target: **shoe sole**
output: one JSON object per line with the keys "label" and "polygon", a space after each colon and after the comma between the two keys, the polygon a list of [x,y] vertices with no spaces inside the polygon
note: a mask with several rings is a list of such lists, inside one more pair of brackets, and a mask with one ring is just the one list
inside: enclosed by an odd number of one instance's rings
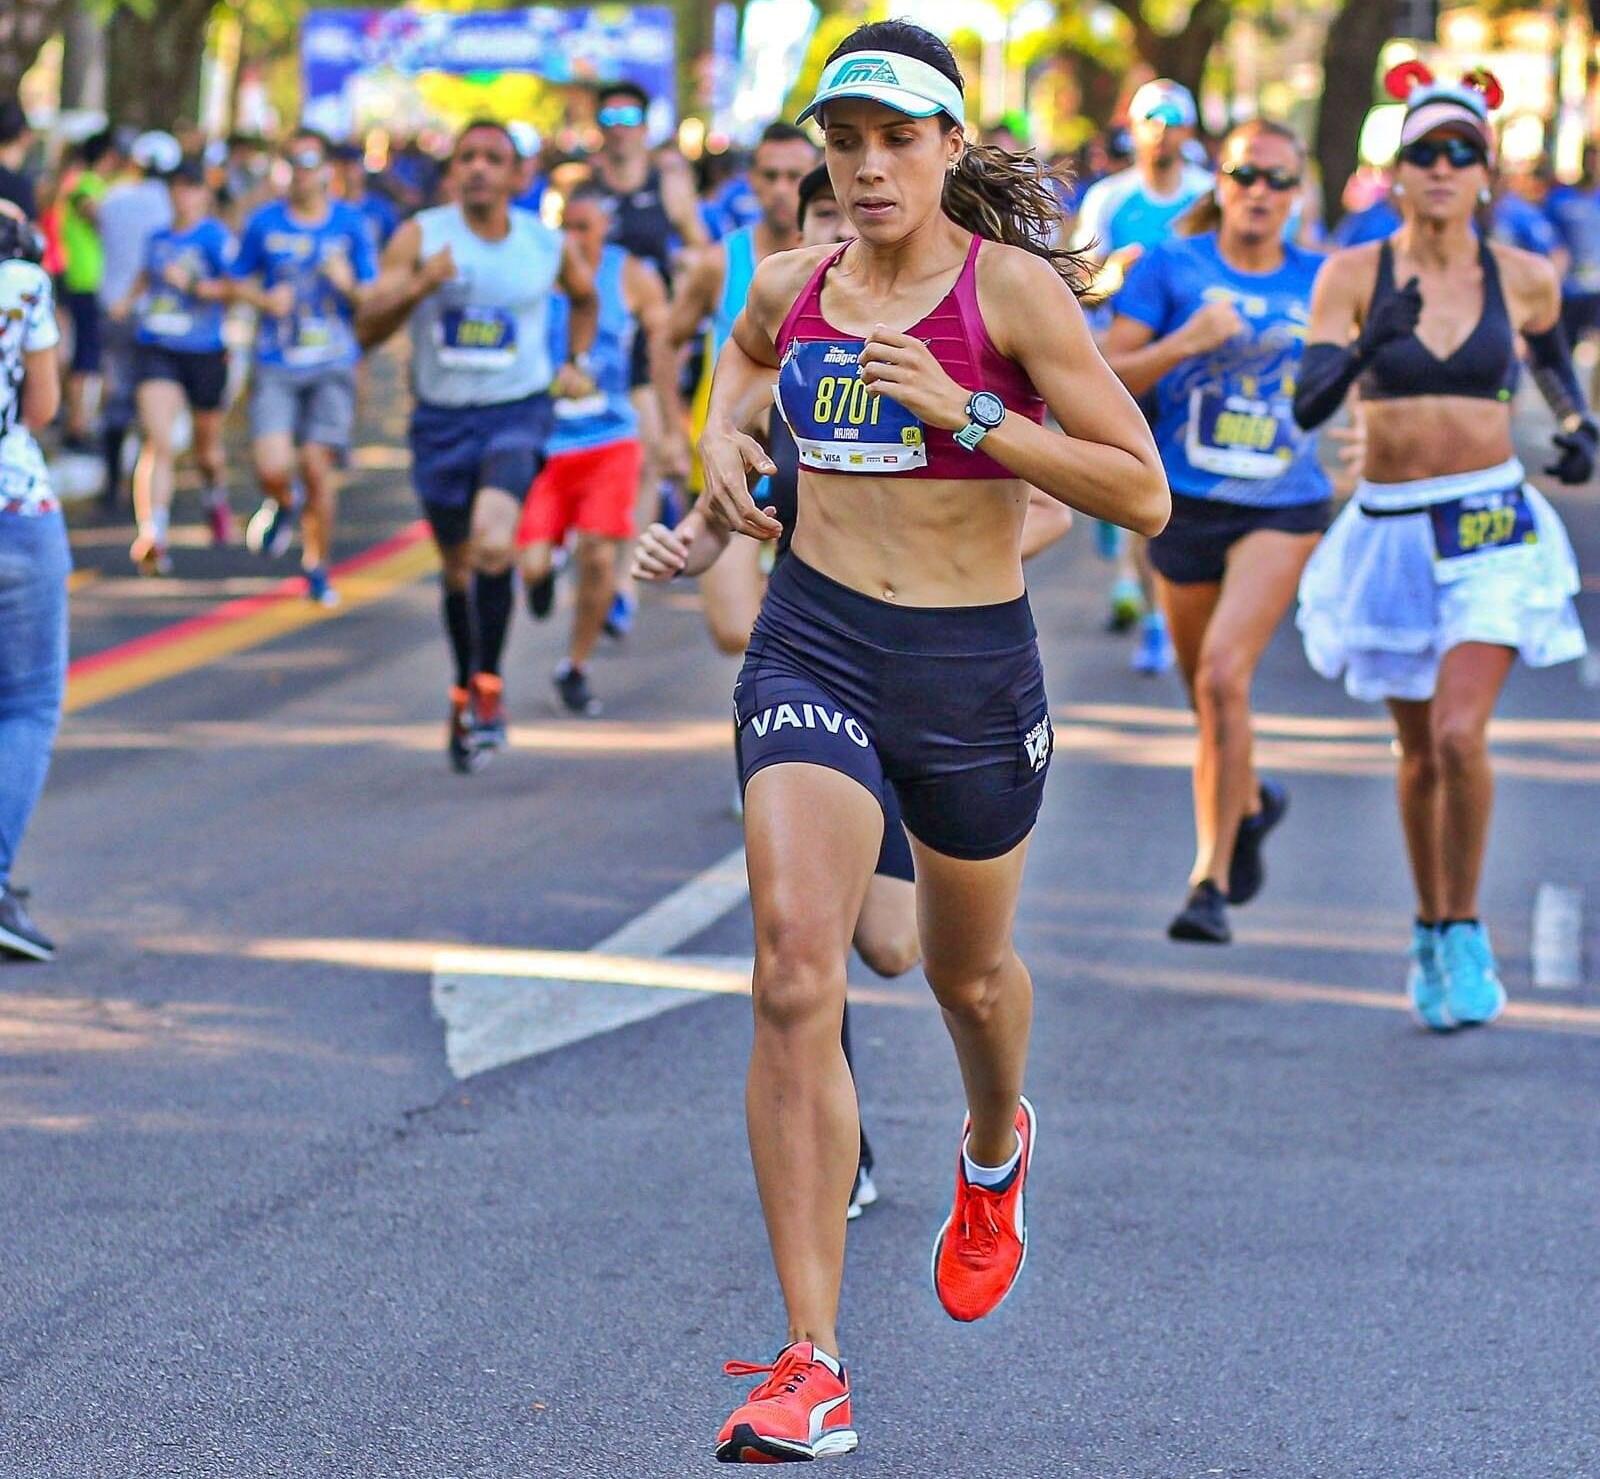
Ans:
{"label": "shoe sole", "polygon": [[0,951],[41,962],[49,962],[55,958],[55,949],[4,928],[0,926]]}
{"label": "shoe sole", "polygon": [[1209,932],[1191,924],[1176,920],[1168,925],[1167,934],[1169,939],[1178,942],[1224,945],[1232,943],[1231,930],[1222,934]]}
{"label": "shoe sole", "polygon": [[1455,1026],[1462,1028],[1470,1028],[1490,1025],[1500,1017],[1508,1003],[1508,998],[1503,986],[1497,982],[1497,997],[1495,1007],[1486,1017],[1461,1017],[1451,1014]]}
{"label": "shoe sole", "polygon": [[[1255,844],[1259,861],[1261,851],[1272,832],[1286,817],[1290,802],[1289,793],[1282,789],[1279,793],[1281,800],[1281,806],[1276,816],[1264,825]],[[1227,902],[1234,906],[1242,906],[1250,902],[1258,895],[1266,880],[1266,870],[1263,862],[1254,888],[1248,892],[1237,896],[1230,886],[1227,896]],[[1245,823],[1241,822],[1241,829]]]}
{"label": "shoe sole", "polygon": [[[1011,1280],[998,1300],[983,1314],[969,1318],[952,1314],[944,1304],[938,1290],[937,1275],[939,1257],[944,1238],[953,1220],[953,1210],[941,1226],[934,1241],[930,1269],[930,1279],[938,1306],[953,1320],[959,1323],[974,1323],[993,1314],[1003,1304],[1015,1287],[1025,1266],[1028,1248],[1028,1239],[1026,1223],[1026,1189],[1024,1184],[1022,1202],[1021,1256]],[[1028,1148],[1022,1168],[1024,1183],[1031,1169],[1031,1163],[1037,1144],[1037,1118],[1030,1101],[1023,1095],[1021,1102],[1029,1124]]]}
{"label": "shoe sole", "polygon": [[826,1433],[810,1444],[759,1434],[748,1424],[738,1424],[732,1435],[718,1444],[715,1454],[717,1461],[725,1463],[773,1463],[807,1461],[845,1455],[855,1450],[860,1442],[855,1429],[843,1429]]}

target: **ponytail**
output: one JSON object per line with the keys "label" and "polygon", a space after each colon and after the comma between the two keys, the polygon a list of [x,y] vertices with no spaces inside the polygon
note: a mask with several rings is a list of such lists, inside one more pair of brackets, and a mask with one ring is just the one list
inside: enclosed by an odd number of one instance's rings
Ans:
{"label": "ponytail", "polygon": [[1055,246],[1063,227],[1062,205],[1052,186],[1053,172],[1031,157],[984,145],[967,145],[946,180],[942,203],[944,213],[957,224],[983,238],[1012,246],[1046,259],[1076,296],[1084,295],[1094,274],[1082,256]]}

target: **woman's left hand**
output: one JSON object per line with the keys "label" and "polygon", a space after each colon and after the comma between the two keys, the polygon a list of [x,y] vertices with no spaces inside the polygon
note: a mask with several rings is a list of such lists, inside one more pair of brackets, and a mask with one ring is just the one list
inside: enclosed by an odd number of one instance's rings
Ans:
{"label": "woman's left hand", "polygon": [[971,396],[946,373],[925,343],[907,334],[894,332],[879,323],[866,340],[860,357],[861,379],[873,392],[886,396],[918,417],[925,425],[948,431],[956,431],[967,425],[966,405]]}

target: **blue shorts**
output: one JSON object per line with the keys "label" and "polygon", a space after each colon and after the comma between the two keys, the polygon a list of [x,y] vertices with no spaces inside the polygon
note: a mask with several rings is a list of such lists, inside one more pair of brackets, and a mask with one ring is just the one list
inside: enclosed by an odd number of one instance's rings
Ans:
{"label": "blue shorts", "polygon": [[831,580],[790,554],[774,573],[733,695],[742,784],[768,765],[795,762],[823,765],[854,778],[881,801],[891,786],[910,834],[941,855],[976,860],[1002,856],[1027,837],[1037,817],[1054,744],[1035,632],[1026,596],[995,606],[911,609],[879,601]]}
{"label": "blue shorts", "polygon": [[501,489],[520,503],[543,466],[554,418],[549,394],[539,393],[520,400],[489,405],[446,407],[418,402],[413,409],[409,433],[414,485],[442,546],[460,543],[468,536],[472,503],[481,487]]}

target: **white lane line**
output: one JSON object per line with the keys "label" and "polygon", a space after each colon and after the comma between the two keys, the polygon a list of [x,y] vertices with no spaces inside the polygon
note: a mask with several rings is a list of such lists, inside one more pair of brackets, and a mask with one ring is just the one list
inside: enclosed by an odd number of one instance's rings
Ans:
{"label": "white lane line", "polygon": [[748,891],[742,846],[737,848],[583,953],[533,950],[442,950],[434,956],[431,990],[433,1007],[444,1023],[447,1062],[456,1078],[465,1078],[659,1014],[719,992],[749,991],[749,960],[661,958],[742,903]]}
{"label": "white lane line", "polygon": [[1583,892],[1577,887],[1544,882],[1538,888],[1533,914],[1532,939],[1533,985],[1542,989],[1575,990],[1583,985]]}

